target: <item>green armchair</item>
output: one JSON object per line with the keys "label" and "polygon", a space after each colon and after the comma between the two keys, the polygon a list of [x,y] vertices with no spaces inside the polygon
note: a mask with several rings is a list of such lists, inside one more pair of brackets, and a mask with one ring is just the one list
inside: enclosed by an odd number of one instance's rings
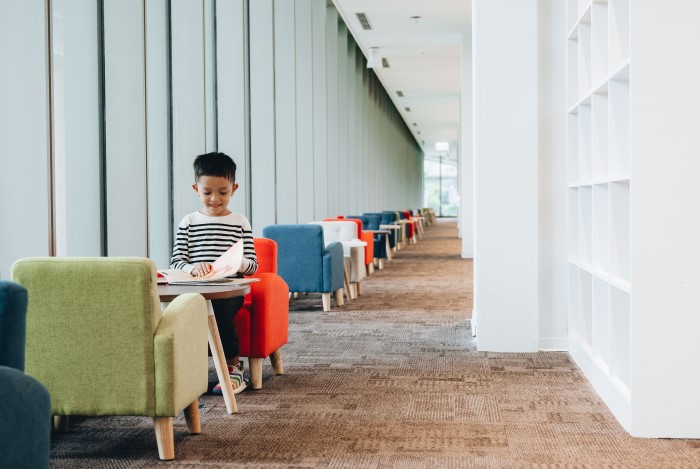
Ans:
{"label": "green armchair", "polygon": [[205,301],[200,294],[179,295],[162,313],[156,285],[156,270],[152,260],[140,258],[31,258],[18,261],[12,267],[12,279],[27,289],[29,298],[26,331],[26,372],[44,384],[49,391],[55,427],[64,429],[69,415],[97,416],[128,415],[153,417],[160,459],[174,459],[173,417],[185,408],[185,419],[190,433],[200,433],[198,398],[207,390],[207,311]]}

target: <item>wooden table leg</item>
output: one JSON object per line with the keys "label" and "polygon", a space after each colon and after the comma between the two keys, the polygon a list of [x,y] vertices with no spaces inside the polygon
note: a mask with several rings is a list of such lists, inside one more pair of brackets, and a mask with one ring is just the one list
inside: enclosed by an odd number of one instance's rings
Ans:
{"label": "wooden table leg", "polygon": [[237,413],[238,411],[235,397],[230,380],[228,369],[220,338],[211,300],[207,300],[208,320],[208,325],[209,329],[208,336],[209,345],[212,355],[218,378],[221,385],[223,395],[226,407],[229,414]]}

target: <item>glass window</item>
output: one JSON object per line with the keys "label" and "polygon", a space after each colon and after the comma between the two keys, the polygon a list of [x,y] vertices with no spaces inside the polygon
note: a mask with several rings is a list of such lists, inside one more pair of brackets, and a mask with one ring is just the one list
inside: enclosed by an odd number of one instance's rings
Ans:
{"label": "glass window", "polygon": [[439,217],[457,217],[459,205],[458,178],[458,173],[457,166],[455,161],[442,156],[435,157],[426,157],[424,160],[424,206],[433,208]]}

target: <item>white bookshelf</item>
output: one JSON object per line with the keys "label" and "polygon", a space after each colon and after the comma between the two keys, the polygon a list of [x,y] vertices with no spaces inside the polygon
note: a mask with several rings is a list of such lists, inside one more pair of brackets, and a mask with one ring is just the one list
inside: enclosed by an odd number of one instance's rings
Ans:
{"label": "white bookshelf", "polygon": [[631,182],[630,127],[630,0],[568,0],[568,38],[567,90],[568,104],[567,128],[568,132],[568,183],[569,289],[570,351],[573,358],[621,423],[629,430],[631,410],[630,389],[630,186]]}

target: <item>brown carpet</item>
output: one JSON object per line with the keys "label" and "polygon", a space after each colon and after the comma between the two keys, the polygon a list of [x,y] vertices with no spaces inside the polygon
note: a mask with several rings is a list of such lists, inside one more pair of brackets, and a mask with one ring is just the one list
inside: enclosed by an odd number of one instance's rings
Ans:
{"label": "brown carpet", "polygon": [[286,375],[274,376],[268,362],[264,367],[264,389],[238,395],[239,415],[226,415],[222,397],[207,395],[202,398],[202,435],[188,436],[182,415],[175,421],[176,461],[159,462],[151,419],[135,417],[73,418],[69,432],[55,436],[52,448],[52,467],[129,468],[155,467],[200,468],[240,467],[259,468],[426,468],[595,467],[635,468],[700,467],[700,442],[684,440],[645,440],[628,437],[565,353],[502,354],[476,352],[468,324],[472,298],[471,279],[472,263],[459,257],[460,248],[455,221],[442,221],[428,228],[424,240],[401,251],[385,269],[366,279],[361,298],[323,314],[320,295],[307,295],[290,303],[290,343],[282,349]]}

